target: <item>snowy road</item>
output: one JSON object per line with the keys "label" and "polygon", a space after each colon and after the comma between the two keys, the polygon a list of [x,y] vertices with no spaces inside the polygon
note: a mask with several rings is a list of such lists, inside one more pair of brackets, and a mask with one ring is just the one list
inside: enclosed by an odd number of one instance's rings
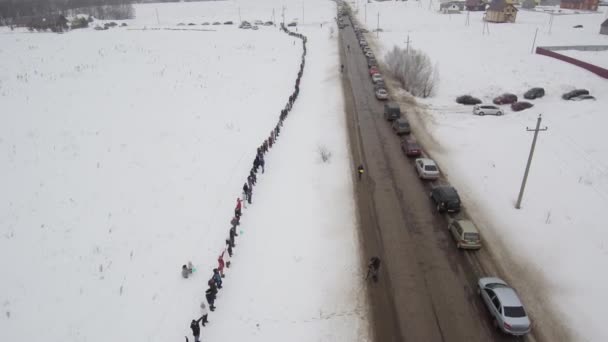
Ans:
{"label": "snowy road", "polygon": [[[498,333],[494,330],[486,310],[476,295],[475,284],[479,276],[497,273],[486,251],[474,252],[465,252],[457,250],[446,229],[448,220],[435,212],[427,196],[429,185],[421,183],[413,168],[413,163],[405,158],[400,149],[399,140],[382,117],[382,104],[374,98],[365,60],[356,40],[352,27],[341,30],[343,58],[346,72],[345,91],[352,149],[355,161],[362,160],[367,170],[367,178],[359,185],[358,194],[364,249],[368,255],[379,254],[385,263],[382,282],[370,289],[371,306],[375,324],[375,341],[503,341],[518,340]],[[537,339],[532,335],[524,339],[532,341]],[[351,51],[345,53],[347,43]],[[402,105],[406,112],[412,110]]]}

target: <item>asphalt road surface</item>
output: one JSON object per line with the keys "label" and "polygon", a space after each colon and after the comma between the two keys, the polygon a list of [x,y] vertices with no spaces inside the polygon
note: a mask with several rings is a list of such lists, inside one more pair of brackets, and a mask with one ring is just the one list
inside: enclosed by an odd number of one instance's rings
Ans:
{"label": "asphalt road surface", "polygon": [[[361,181],[355,178],[361,241],[364,263],[373,255],[377,255],[383,260],[378,284],[370,281],[368,293],[371,313],[370,323],[374,340],[379,342],[394,341],[538,341],[534,333],[522,338],[507,336],[494,329],[488,313],[476,291],[476,281],[481,276],[495,275],[495,268],[489,255],[485,251],[459,251],[447,229],[447,216],[437,213],[428,195],[431,183],[420,181],[412,163],[400,150],[400,138],[393,133],[388,122],[383,119],[383,103],[375,98],[366,62],[351,25],[340,31],[342,62],[344,66],[343,83],[351,150],[354,162],[353,170],[361,163],[367,169]],[[409,109],[402,104],[402,112]]]}

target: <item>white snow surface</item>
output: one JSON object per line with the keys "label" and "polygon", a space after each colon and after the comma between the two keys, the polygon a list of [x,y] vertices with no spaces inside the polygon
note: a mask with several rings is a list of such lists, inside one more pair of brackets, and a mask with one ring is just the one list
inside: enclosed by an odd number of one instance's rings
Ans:
{"label": "white snow surface", "polygon": [[[518,290],[536,323],[542,324],[544,312],[535,310],[535,303],[548,302],[557,309],[562,324],[572,329],[577,341],[608,341],[608,333],[603,320],[604,307],[608,300],[605,270],[608,266],[608,232],[602,214],[608,205],[608,142],[605,138],[605,127],[608,123],[608,81],[580,68],[555,59],[530,53],[536,28],[538,28],[537,46],[566,45],[607,45],[608,36],[597,34],[605,13],[556,16],[549,33],[549,15],[537,12],[519,11],[515,24],[489,24],[489,35],[483,35],[483,12],[470,12],[470,25],[466,27],[466,13],[447,15],[430,10],[426,0],[421,2],[359,2],[357,18],[365,23],[366,11],[368,29],[376,28],[378,12],[382,31],[379,35],[377,56],[381,58],[396,44],[404,48],[408,34],[413,48],[424,50],[439,68],[440,82],[436,96],[421,101],[428,109],[429,116],[423,118],[426,128],[441,147],[428,150],[463,198],[467,212],[477,221],[486,243],[506,272],[505,276]],[[547,96],[533,101],[534,108],[517,113],[504,106],[506,114],[502,117],[477,117],[472,115],[472,108],[456,104],[454,100],[458,95],[471,94],[487,102],[504,92],[513,92],[522,98],[526,89],[538,86],[545,87]],[[548,126],[548,131],[540,133],[521,210],[514,208],[524,171],[532,138],[526,127],[534,128],[538,114],[543,114],[543,126]],[[561,100],[561,94],[575,88],[586,88],[598,101],[572,102]],[[368,33],[368,38],[376,41],[376,33]],[[584,29],[573,29],[576,24],[584,24]]]}
{"label": "white snow surface", "polygon": [[[103,31],[84,29],[63,34],[11,32],[3,28],[0,37],[0,228],[0,341],[9,341],[167,341],[192,340],[189,321],[199,317],[207,281],[224,246],[236,200],[254,159],[256,148],[267,138],[294,87],[302,51],[301,42],[272,27],[261,27],[259,31],[241,30],[234,26],[210,26],[211,32],[150,30],[159,27],[177,28],[177,22],[238,21],[238,8],[244,20],[269,20],[274,8],[277,22],[285,5],[287,21],[302,14],[302,2],[265,0],[136,5],[137,19],[126,21],[130,26]],[[368,341],[364,287],[359,261],[354,202],[338,65],[337,35],[330,36],[330,25],[319,25],[335,16],[335,2],[315,0],[308,2],[298,30],[309,36],[308,55],[299,97],[282,130],[276,146],[266,155],[266,172],[258,175],[252,203],[244,211],[231,264],[216,302],[217,310],[209,315],[210,324],[201,330],[203,341]],[[191,278],[183,280],[179,269],[190,259],[197,269]],[[318,150],[323,145],[333,154],[329,163],[321,163]]]}

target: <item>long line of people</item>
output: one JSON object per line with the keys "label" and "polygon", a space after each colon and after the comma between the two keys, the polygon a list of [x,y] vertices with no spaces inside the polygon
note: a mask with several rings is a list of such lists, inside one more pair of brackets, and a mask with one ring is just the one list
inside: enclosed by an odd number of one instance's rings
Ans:
{"label": "long line of people", "polygon": [[[230,221],[230,228],[228,233],[228,237],[225,241],[225,246],[218,258],[218,267],[213,269],[212,277],[207,282],[208,288],[205,292],[206,303],[202,302],[200,305],[201,313],[201,318],[191,320],[190,326],[195,342],[200,342],[200,325],[205,326],[208,322],[208,311],[215,311],[215,302],[218,292],[222,287],[223,279],[225,276],[224,268],[230,268],[233,254],[233,250],[236,246],[235,239],[238,236],[236,228],[240,225],[240,221],[245,203],[252,204],[252,199],[253,189],[257,182],[257,174],[260,169],[263,174],[265,171],[265,161],[264,156],[276,142],[279,136],[281,128],[299,94],[299,88],[304,69],[305,63],[307,37],[302,34],[289,31],[285,25],[281,23],[281,30],[290,35],[302,40],[303,48],[300,67],[295,83],[294,90],[290,96],[285,106],[281,111],[278,122],[271,131],[269,135],[258,148],[250,171],[243,186],[243,197],[237,197],[234,211],[234,215]],[[182,266],[182,277],[187,278],[193,273],[194,269],[192,263],[188,261],[188,264]],[[188,342],[188,338],[186,335],[186,341]]]}

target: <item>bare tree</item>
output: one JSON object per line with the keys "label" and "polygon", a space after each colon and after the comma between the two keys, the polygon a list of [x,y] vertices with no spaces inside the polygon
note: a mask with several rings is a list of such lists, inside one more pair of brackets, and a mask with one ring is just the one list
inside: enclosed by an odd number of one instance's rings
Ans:
{"label": "bare tree", "polygon": [[433,95],[439,80],[438,68],[432,64],[428,55],[422,51],[411,48],[407,50],[395,46],[392,50],[387,53],[385,57],[385,62],[389,71],[401,84],[404,89],[413,95],[425,98]]}

